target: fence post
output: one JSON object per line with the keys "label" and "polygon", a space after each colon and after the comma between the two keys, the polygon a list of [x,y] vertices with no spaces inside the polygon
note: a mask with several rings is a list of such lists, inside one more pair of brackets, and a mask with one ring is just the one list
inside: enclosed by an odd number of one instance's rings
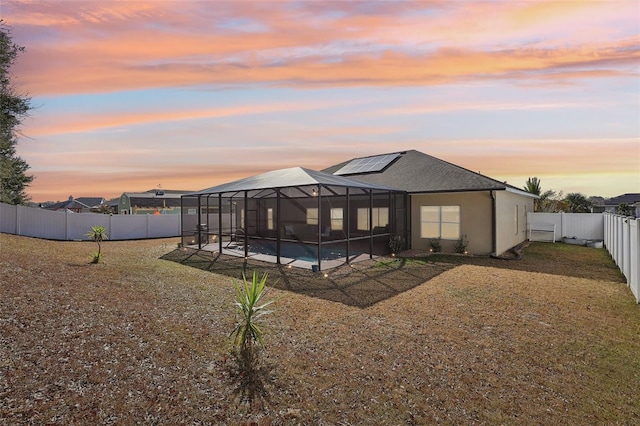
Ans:
{"label": "fence post", "polygon": [[624,267],[623,272],[629,284],[631,284],[631,266],[630,264],[631,260],[630,256],[631,236],[631,219],[628,217],[623,217],[623,230],[624,228],[623,237],[623,247],[626,249],[623,249],[622,255]]}

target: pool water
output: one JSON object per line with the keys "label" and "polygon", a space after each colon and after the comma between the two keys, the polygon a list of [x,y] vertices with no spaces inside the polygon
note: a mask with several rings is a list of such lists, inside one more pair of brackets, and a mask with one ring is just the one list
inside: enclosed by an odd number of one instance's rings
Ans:
{"label": "pool water", "polygon": [[[318,247],[309,245],[283,242],[281,244],[280,257],[313,262],[317,260],[317,251]],[[249,251],[256,253],[277,256],[277,247],[275,242],[261,241],[251,241]],[[320,255],[322,260],[334,260],[346,257],[346,250],[333,247],[321,247]],[[352,251],[351,256],[361,254]]]}

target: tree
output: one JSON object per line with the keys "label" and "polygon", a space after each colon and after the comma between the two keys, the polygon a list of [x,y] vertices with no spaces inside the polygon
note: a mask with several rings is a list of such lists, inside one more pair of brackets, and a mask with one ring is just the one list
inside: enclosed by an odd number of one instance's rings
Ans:
{"label": "tree", "polygon": [[623,202],[624,203],[619,203],[616,209],[616,213],[620,215],[627,216],[635,216],[634,209],[631,205],[628,204]]}
{"label": "tree", "polygon": [[543,212],[557,212],[559,207],[559,203],[556,192],[552,190],[548,190],[542,193],[541,182],[537,177],[529,177],[525,184],[524,190],[528,192],[539,196],[541,198],[534,200],[534,211]]}
{"label": "tree", "polygon": [[567,205],[567,211],[571,213],[590,213],[591,203],[584,194],[576,193],[568,193],[564,200]]}
{"label": "tree", "polygon": [[527,181],[524,187],[525,190],[530,193],[540,196],[541,194],[541,189],[540,180],[536,177],[531,178],[530,176]]}
{"label": "tree", "polygon": [[24,47],[17,46],[12,40],[10,32],[4,21],[0,19],[0,202],[11,204],[25,204],[29,199],[25,191],[26,187],[32,182],[33,176],[26,175],[29,166],[23,159],[16,155],[18,128],[23,119],[31,108],[30,103],[31,99],[20,95],[11,81],[9,71],[19,53],[24,52]]}

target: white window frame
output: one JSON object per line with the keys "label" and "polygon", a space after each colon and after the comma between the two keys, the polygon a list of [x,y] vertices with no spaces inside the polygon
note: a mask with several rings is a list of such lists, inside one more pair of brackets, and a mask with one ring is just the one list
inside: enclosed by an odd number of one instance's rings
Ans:
{"label": "white window frame", "polygon": [[[460,205],[435,206],[427,205],[429,206],[421,206],[420,213],[420,225],[421,238],[429,239],[434,238],[440,238],[446,240],[456,240],[460,238],[461,232],[461,224]],[[449,221],[443,220],[443,209],[457,209],[457,221]],[[457,235],[454,237],[444,237],[445,232],[442,231],[447,225],[451,225],[456,223],[457,227]],[[438,230],[437,234],[425,234],[425,225],[436,225]],[[427,208],[430,215],[437,214],[437,220],[429,220],[425,219],[425,212]]]}

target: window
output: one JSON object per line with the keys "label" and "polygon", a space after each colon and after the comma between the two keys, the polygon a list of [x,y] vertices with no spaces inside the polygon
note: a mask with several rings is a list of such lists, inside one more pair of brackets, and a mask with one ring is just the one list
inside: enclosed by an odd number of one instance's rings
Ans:
{"label": "window", "polygon": [[[389,207],[378,207],[372,209],[372,217],[373,227],[386,227],[389,223]],[[370,230],[369,223],[369,208],[357,208],[357,229],[366,231]]]}
{"label": "window", "polygon": [[460,206],[421,206],[421,238],[439,238],[453,240],[460,238]]}
{"label": "window", "polygon": [[306,223],[309,225],[318,225],[318,208],[307,208],[307,212]]}
{"label": "window", "polygon": [[343,228],[343,209],[341,208],[331,208],[330,215],[331,230],[342,230]]}
{"label": "window", "polygon": [[274,228],[273,209],[274,208],[268,208],[267,211],[267,229],[269,230],[273,230]]}
{"label": "window", "polygon": [[357,230],[369,230],[369,209],[367,208],[358,208],[357,211]]}

